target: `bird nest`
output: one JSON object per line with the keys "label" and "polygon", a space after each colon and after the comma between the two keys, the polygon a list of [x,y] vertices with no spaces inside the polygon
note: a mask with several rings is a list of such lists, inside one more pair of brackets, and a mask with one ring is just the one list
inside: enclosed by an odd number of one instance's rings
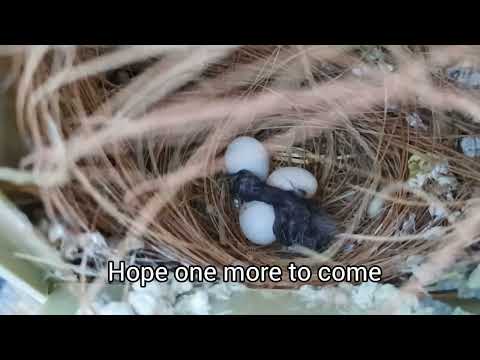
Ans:
{"label": "bird nest", "polygon": [[[290,261],[315,268],[321,265],[381,266],[383,281],[404,281],[412,275],[402,270],[412,254],[426,257],[426,269],[432,273],[463,256],[471,259],[471,246],[476,240],[476,227],[462,237],[458,233],[469,218],[480,179],[480,166],[476,158],[466,156],[458,145],[462,137],[480,135],[478,93],[468,83],[465,68],[479,59],[477,48],[458,46],[186,46],[160,46],[76,47],[70,46],[25,48],[15,56],[18,73],[17,94],[18,126],[31,151],[21,165],[38,175],[38,192],[48,218],[78,232],[99,231],[106,239],[112,254],[131,254],[131,249],[143,248],[143,255],[154,259],[190,265],[215,266],[220,270],[226,265],[279,265],[285,270]],[[239,135],[250,135],[263,142],[272,155],[271,170],[283,166],[297,166],[309,170],[318,180],[319,190],[313,199],[334,217],[340,231],[330,248],[321,253],[301,248],[285,248],[277,244],[263,247],[252,245],[242,234],[221,158],[229,142]],[[284,276],[282,282],[255,283],[251,286],[291,288],[301,286]],[[432,175],[441,164],[448,164],[442,175],[456,180],[448,189]],[[313,277],[309,285],[326,285]],[[423,173],[421,184],[414,177]],[[452,76],[451,66],[459,67]]]}

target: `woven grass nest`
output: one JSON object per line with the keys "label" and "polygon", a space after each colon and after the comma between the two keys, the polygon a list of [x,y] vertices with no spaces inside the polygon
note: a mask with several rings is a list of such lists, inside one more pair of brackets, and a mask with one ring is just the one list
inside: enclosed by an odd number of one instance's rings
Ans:
{"label": "woven grass nest", "polygon": [[[410,277],[400,270],[410,255],[422,255],[428,259],[416,280],[423,284],[453,261],[476,261],[472,246],[478,239],[478,216],[474,210],[480,178],[480,162],[463,154],[457,142],[463,137],[480,135],[478,91],[458,83],[460,75],[448,76],[450,67],[473,69],[480,58],[478,47],[452,46],[326,46],[312,45],[230,46],[40,46],[24,47],[15,52],[18,128],[30,151],[21,164],[38,176],[37,188],[47,216],[77,232],[98,231],[104,235],[113,253],[127,252],[125,245],[141,242],[152,257],[192,265],[254,265],[279,265],[285,268],[292,261],[314,267],[325,264],[381,266],[384,281],[404,281]],[[318,254],[304,249],[286,250],[277,245],[262,247],[252,245],[242,236],[224,172],[222,154],[230,141],[240,135],[251,135],[262,141],[272,154],[271,170],[281,166],[301,166],[314,173],[320,185],[315,198],[337,220],[341,232],[328,251]],[[450,198],[443,198],[433,182],[416,189],[406,186],[412,175],[412,155],[434,164],[448,162],[448,172],[458,183]],[[281,283],[256,283],[251,286],[293,288],[304,284],[290,282],[286,276]],[[435,220],[429,210],[432,205],[443,206],[448,215]],[[433,238],[431,228],[443,230]],[[313,279],[310,285],[326,285]],[[415,226],[404,226],[412,218]],[[408,121],[413,114],[419,123]]]}

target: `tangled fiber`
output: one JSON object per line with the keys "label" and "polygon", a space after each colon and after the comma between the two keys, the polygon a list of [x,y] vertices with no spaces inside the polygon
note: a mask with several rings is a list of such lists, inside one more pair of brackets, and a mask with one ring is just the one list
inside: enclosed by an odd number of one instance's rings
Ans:
{"label": "tangled fiber", "polygon": [[[480,59],[480,48],[473,46],[387,46],[365,45],[333,46],[308,45],[236,46],[155,45],[149,46],[46,46],[3,46],[0,52],[12,59],[13,83],[16,91],[18,129],[30,152],[20,163],[23,170],[31,172],[46,214],[51,221],[64,223],[74,233],[97,231],[106,237],[110,256],[121,256],[139,244],[154,257],[183,264],[224,266],[229,265],[288,265],[290,261],[314,267],[326,264],[382,266],[384,281],[401,282],[407,288],[419,290],[456,261],[479,262],[472,247],[478,240],[480,214],[477,210],[480,175],[479,161],[462,153],[457,141],[466,136],[480,136],[480,93],[472,86],[457,82],[461,69],[475,69]],[[252,135],[263,142],[273,157],[272,169],[284,165],[305,167],[317,177],[320,189],[315,199],[335,217],[342,232],[326,252],[318,254],[306,249],[285,249],[275,245],[257,248],[242,236],[224,172],[222,155],[228,143],[238,135]],[[459,182],[451,196],[444,199],[432,183],[416,188],[409,185],[412,172],[409,166],[412,155],[426,157],[434,164],[448,161],[448,173]],[[411,255],[422,255],[427,259],[415,276],[406,275],[399,269]],[[285,276],[281,283],[250,284],[263,287],[299,287]],[[442,208],[447,215],[436,219],[429,210],[433,205]],[[403,224],[412,217],[415,225],[408,230]],[[325,285],[312,278],[311,285]],[[420,123],[409,121],[413,113]],[[379,203],[378,211],[371,210],[374,203]],[[460,68],[451,77],[450,68]]]}

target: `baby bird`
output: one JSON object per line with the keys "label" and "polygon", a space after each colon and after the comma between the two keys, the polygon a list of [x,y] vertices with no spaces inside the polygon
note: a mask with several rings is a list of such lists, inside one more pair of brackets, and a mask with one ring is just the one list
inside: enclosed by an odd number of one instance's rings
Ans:
{"label": "baby bird", "polygon": [[275,219],[273,227],[273,231],[278,241],[285,246],[300,245],[318,251],[322,251],[329,245],[336,233],[336,225],[334,221],[326,212],[311,201],[311,200],[300,197],[292,191],[288,191],[273,187],[265,183],[252,173],[246,170],[242,170],[232,176],[232,183],[231,192],[233,196],[243,202],[260,201],[272,205],[275,213]]}

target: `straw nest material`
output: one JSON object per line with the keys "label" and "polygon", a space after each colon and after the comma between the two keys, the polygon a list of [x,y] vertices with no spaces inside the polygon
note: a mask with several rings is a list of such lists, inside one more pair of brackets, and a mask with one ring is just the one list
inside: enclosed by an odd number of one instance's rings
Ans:
{"label": "straw nest material", "polygon": [[[227,265],[280,265],[285,268],[292,261],[314,267],[325,264],[382,266],[384,281],[404,280],[409,276],[400,270],[410,256],[419,254],[431,260],[425,266],[432,271],[467,255],[476,238],[477,228],[465,229],[464,222],[474,201],[480,178],[479,161],[463,154],[458,142],[464,135],[479,136],[480,109],[475,88],[459,82],[459,72],[451,76],[451,67],[474,69],[479,54],[477,47],[377,46],[165,46],[28,47],[16,53],[18,126],[31,151],[21,164],[38,175],[38,188],[47,216],[77,232],[100,231],[118,253],[141,240],[152,256],[185,264],[222,266]],[[257,247],[245,240],[238,225],[238,211],[232,202],[223,169],[222,151],[234,137],[247,134],[262,140],[272,154],[272,169],[285,165],[305,167],[319,180],[319,191],[314,198],[337,219],[341,232],[329,250],[319,255],[305,249],[284,249],[277,245]],[[414,158],[433,168],[448,161],[448,176],[456,178],[452,191],[439,190],[434,178],[427,178],[422,186],[412,186]],[[264,287],[299,287],[286,278],[280,283],[251,284]],[[447,215],[431,215],[436,205]],[[468,234],[458,235],[460,225]],[[321,285],[314,277],[310,285]]]}

